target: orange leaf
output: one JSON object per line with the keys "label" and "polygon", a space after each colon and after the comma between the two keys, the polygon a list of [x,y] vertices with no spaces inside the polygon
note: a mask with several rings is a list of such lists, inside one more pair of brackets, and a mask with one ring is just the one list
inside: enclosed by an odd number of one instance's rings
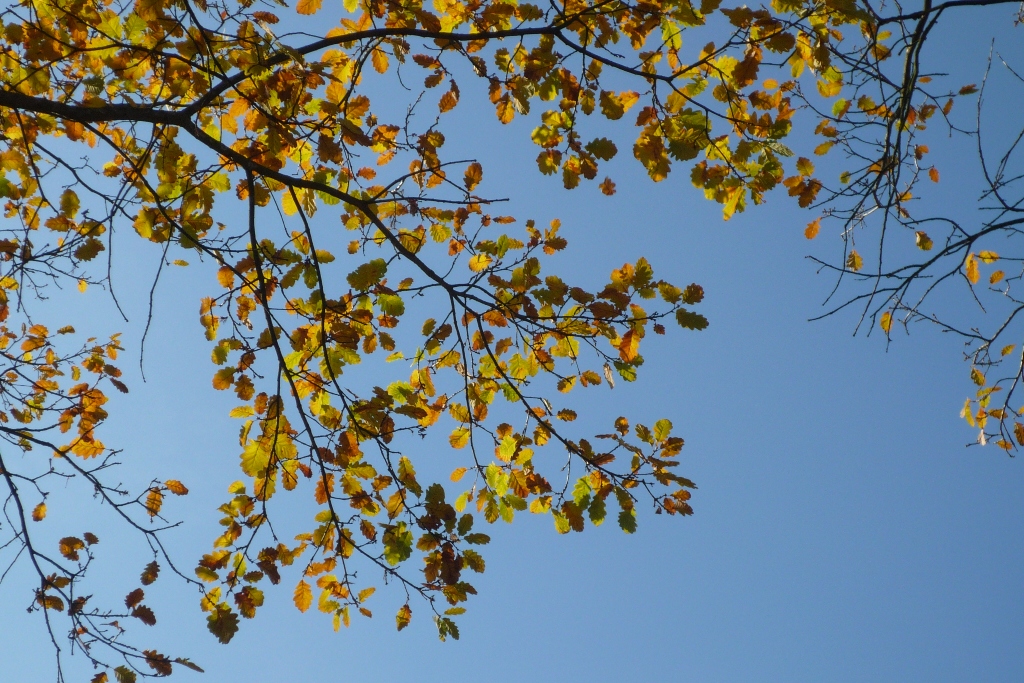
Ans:
{"label": "orange leaf", "polygon": [[293,598],[294,603],[301,612],[307,611],[311,605],[312,601],[312,593],[310,585],[303,580],[296,587]]}
{"label": "orange leaf", "polygon": [[810,240],[815,238],[819,234],[821,218],[819,218],[808,224],[804,232],[805,237]]}
{"label": "orange leaf", "polygon": [[179,480],[168,480],[164,483],[168,490],[175,494],[180,496],[187,495],[189,491]]}
{"label": "orange leaf", "polygon": [[317,12],[320,8],[322,4],[322,0],[299,0],[296,6],[296,13],[303,15],[311,15]]}
{"label": "orange leaf", "polygon": [[626,362],[630,362],[636,358],[639,346],[640,339],[638,335],[631,329],[623,336],[618,346],[620,358]]}

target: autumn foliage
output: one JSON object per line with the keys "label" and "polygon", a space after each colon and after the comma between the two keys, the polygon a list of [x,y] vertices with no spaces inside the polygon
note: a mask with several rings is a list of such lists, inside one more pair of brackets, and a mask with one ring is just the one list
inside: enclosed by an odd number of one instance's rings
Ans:
{"label": "autumn foliage", "polygon": [[[624,145],[654,182],[679,172],[731,217],[778,188],[805,208],[873,201],[901,217],[908,169],[939,179],[912,138],[930,118],[946,116],[956,93],[931,96],[916,73],[891,81],[887,25],[912,26],[919,16],[882,17],[853,1],[776,0],[766,8],[722,7],[720,1],[564,1],[544,7],[507,0],[344,0],[343,7],[302,0],[292,7],[230,0],[26,0],[3,11],[0,105],[0,191],[6,213],[0,241],[0,345],[5,363],[0,436],[31,455],[32,473],[0,467],[21,517],[14,532],[39,573],[33,599],[53,632],[61,622],[101,671],[94,680],[130,681],[195,663],[127,644],[122,625],[156,623],[143,592],[166,568],[199,588],[211,633],[225,644],[263,606],[265,589],[284,582],[298,610],[323,612],[337,628],[375,609],[394,613],[398,630],[427,613],[442,637],[458,637],[457,620],[485,567],[486,525],[527,513],[550,516],[558,533],[578,532],[608,519],[632,534],[641,510],[689,516],[692,482],[676,472],[683,444],[668,419],[623,417],[602,428],[583,424],[566,404],[570,392],[637,379],[647,335],[705,329],[700,285],[661,281],[646,258],[612,269],[603,286],[583,289],[552,271],[548,257],[569,247],[557,218],[504,216],[483,191],[486,170],[478,161],[448,158],[445,115],[459,106],[487,107],[503,125],[530,116],[539,173],[557,176],[568,190],[592,181],[605,196],[616,191],[603,167]],[[30,307],[45,285],[71,283],[71,292],[104,285],[114,231],[157,244],[168,263],[192,264],[211,285],[197,316],[211,351],[212,390],[234,393],[239,427],[239,477],[218,510],[224,530],[194,568],[177,568],[159,540],[167,497],[187,495],[187,484],[171,479],[132,495],[106,483],[104,471],[116,453],[100,439],[108,391],[129,392],[116,363],[124,352],[117,338],[85,341],[71,328],[35,324]],[[85,478],[152,547],[155,557],[120,604],[95,606],[74,592],[94,554],[92,534],[62,538],[58,558],[32,544],[32,524],[46,521],[44,480],[53,476]],[[447,435],[450,476],[436,482],[419,474],[418,435],[436,431]],[[267,521],[296,495],[314,501],[318,510],[286,541],[272,542]],[[811,157],[833,149],[856,150],[863,162],[833,186],[817,175]],[[383,356],[391,374],[374,385],[348,381],[346,371]],[[784,145],[799,120],[819,138],[804,156]],[[845,271],[861,272],[864,259],[851,247],[844,255]],[[966,276],[976,284],[979,264],[997,256],[969,255]],[[908,237],[927,252],[933,239],[917,228]],[[400,71],[411,92],[388,88]],[[898,301],[880,318],[886,334]],[[384,577],[392,587],[371,602]],[[882,82],[881,100],[864,93]],[[629,130],[611,140],[608,126]],[[814,239],[822,218],[805,229]]]}

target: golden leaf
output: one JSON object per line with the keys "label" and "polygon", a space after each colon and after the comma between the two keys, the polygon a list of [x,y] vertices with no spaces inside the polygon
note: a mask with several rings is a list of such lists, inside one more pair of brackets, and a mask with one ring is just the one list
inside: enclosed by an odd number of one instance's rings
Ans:
{"label": "golden leaf", "polygon": [[298,583],[294,592],[293,599],[295,606],[302,612],[307,611],[312,603],[312,591],[310,585],[304,580]]}
{"label": "golden leaf", "polygon": [[58,548],[60,553],[67,559],[75,561],[79,559],[79,551],[85,548],[84,542],[80,539],[76,537],[64,537],[59,542]]}
{"label": "golden leaf", "polygon": [[41,521],[45,518],[47,510],[46,504],[41,502],[37,505],[34,508],[31,515],[33,520],[37,522]]}
{"label": "golden leaf", "polygon": [[880,321],[880,326],[886,334],[889,334],[891,328],[892,322],[892,313],[887,311],[882,314]]}
{"label": "golden leaf", "polygon": [[439,101],[439,109],[443,114],[455,108],[459,101],[459,92],[453,83],[451,89],[443,94]]}
{"label": "golden leaf", "polygon": [[804,235],[807,239],[811,240],[815,238],[818,234],[820,229],[821,218],[819,217],[812,222],[808,224],[804,231]]}
{"label": "golden leaf", "polygon": [[164,496],[161,491],[155,488],[151,488],[146,498],[145,506],[146,510],[150,517],[154,517],[159,514],[163,501]]}
{"label": "golden leaf", "polygon": [[979,280],[980,274],[977,259],[974,253],[970,253],[966,258],[965,263],[965,274],[968,280],[972,284],[976,284]]}
{"label": "golden leaf", "polygon": [[859,272],[863,266],[863,259],[856,250],[851,250],[846,261],[846,267],[853,272]]}
{"label": "golden leaf", "polygon": [[169,491],[176,495],[183,496],[188,494],[188,488],[179,481],[174,479],[165,481],[165,485]]}
{"label": "golden leaf", "polygon": [[916,246],[922,250],[927,251],[931,250],[933,247],[933,240],[923,231],[917,231],[915,234]]}
{"label": "golden leaf", "polygon": [[989,264],[993,263],[999,259],[998,253],[991,251],[982,251],[978,253],[978,258],[980,258],[984,263]]}
{"label": "golden leaf", "polygon": [[405,603],[399,610],[396,617],[397,630],[401,631],[410,623],[411,617],[411,609],[409,605]]}
{"label": "golden leaf", "polygon": [[621,338],[618,347],[620,358],[627,363],[637,358],[640,338],[632,328]]}
{"label": "golden leaf", "polygon": [[380,48],[374,48],[371,58],[372,64],[376,72],[382,74],[387,73],[389,62],[387,54]]}
{"label": "golden leaf", "polygon": [[492,260],[489,254],[479,253],[470,258],[468,265],[471,271],[476,272],[480,272],[484,270],[488,267]]}
{"label": "golden leaf", "polygon": [[296,5],[295,9],[298,14],[305,15],[311,15],[317,12],[320,8],[322,4],[322,0],[300,0]]}
{"label": "golden leaf", "polygon": [[224,288],[229,290],[233,287],[234,281],[234,272],[229,266],[222,266],[218,271],[217,276],[219,284]]}
{"label": "golden leaf", "polygon": [[478,186],[482,179],[482,166],[478,163],[474,162],[469,165],[466,170],[464,176],[466,191],[473,191]]}

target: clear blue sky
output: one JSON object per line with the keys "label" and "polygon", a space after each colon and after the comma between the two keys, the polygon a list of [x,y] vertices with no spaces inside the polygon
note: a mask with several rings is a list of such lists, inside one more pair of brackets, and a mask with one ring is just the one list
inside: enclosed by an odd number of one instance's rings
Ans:
{"label": "clear blue sky", "polygon": [[[570,246],[560,266],[591,282],[644,254],[670,282],[703,284],[711,327],[702,333],[678,331],[651,341],[639,382],[591,392],[577,407],[596,432],[617,415],[671,419],[687,443],[680,472],[698,483],[690,519],[642,516],[638,533],[628,537],[612,525],[559,537],[549,519],[520,515],[514,525],[492,527],[486,569],[462,626],[462,641],[441,643],[421,607],[404,633],[394,632],[394,596],[378,591],[377,615],[335,635],[324,615],[295,612],[288,579],[267,594],[267,607],[225,648],[208,635],[195,592],[165,576],[147,592],[159,619],[150,640],[166,653],[191,657],[208,671],[204,677],[182,670],[177,681],[346,679],[442,682],[468,676],[503,683],[532,678],[571,681],[1024,681],[1024,464],[993,448],[964,448],[975,436],[956,416],[970,388],[958,341],[921,326],[886,349],[880,336],[854,338],[851,315],[811,324],[830,285],[803,256],[834,254],[839,242],[827,232],[809,244],[801,231],[810,218],[781,194],[726,224],[680,172],[653,186],[624,150],[614,168],[619,194],[606,199],[591,185],[570,193],[536,172],[526,123],[500,128],[473,87],[464,89],[457,120],[466,149],[484,149],[485,191],[511,197],[510,213],[543,221],[561,217]],[[217,533],[215,509],[237,472],[237,425],[225,416],[235,401],[210,389],[209,349],[198,323],[198,298],[214,285],[209,265],[171,270],[160,284],[147,353],[147,385],[133,375],[147,289],[136,285],[156,268],[157,250],[126,243],[116,285],[132,323],[118,323],[101,293],[86,294],[89,306],[60,312],[91,319],[92,330],[126,330],[131,396],[114,404],[106,440],[125,448],[124,480],[144,483],[151,476],[184,479],[193,493],[170,503],[168,514],[187,523],[168,537],[187,571]],[[0,588],[0,679],[22,682],[51,679],[51,654],[37,617],[24,614],[28,593],[13,591],[14,582]],[[103,521],[96,590],[138,573],[148,558],[138,543]],[[953,142],[943,156],[943,198],[952,205],[973,199],[973,188],[956,181],[975,172],[969,146]],[[978,81],[988,47],[933,39],[936,56],[961,71],[963,82]],[[1022,57],[1020,29],[1003,31],[998,47]],[[423,455],[446,467],[446,448],[428,441]],[[51,516],[75,515],[54,496]],[[1010,97],[1019,119],[1022,88]]]}

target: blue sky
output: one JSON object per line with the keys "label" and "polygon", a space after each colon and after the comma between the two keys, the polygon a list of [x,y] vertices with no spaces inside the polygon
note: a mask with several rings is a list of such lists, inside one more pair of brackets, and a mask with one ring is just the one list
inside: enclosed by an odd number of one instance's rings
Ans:
{"label": "blue sky", "polygon": [[[147,592],[159,619],[151,641],[169,654],[188,656],[208,670],[204,677],[182,670],[179,680],[308,680],[325,677],[434,682],[472,675],[501,683],[532,677],[566,680],[801,681],[1004,681],[1024,678],[1024,508],[1020,504],[1024,465],[993,448],[965,447],[975,436],[956,416],[970,388],[958,340],[919,326],[887,347],[880,335],[854,337],[851,314],[811,324],[832,282],[816,274],[805,254],[834,255],[839,240],[826,231],[812,244],[802,236],[810,216],[781,194],[729,222],[692,187],[684,171],[655,186],[628,157],[614,164],[619,193],[607,199],[589,185],[570,193],[536,173],[527,122],[503,128],[465,92],[456,120],[466,149],[483,150],[486,191],[511,197],[510,213],[543,221],[560,218],[571,245],[558,266],[591,284],[625,262],[647,255],[660,278],[704,285],[710,328],[700,333],[677,331],[650,341],[639,382],[591,392],[576,405],[591,431],[601,431],[620,413],[649,422],[667,416],[686,440],[680,473],[696,481],[694,516],[682,519],[642,515],[637,535],[626,536],[611,524],[567,536],[557,536],[549,519],[520,515],[514,525],[491,527],[486,565],[457,642],[440,643],[422,608],[404,633],[394,632],[393,596],[378,591],[378,615],[336,635],[323,615],[295,612],[288,580],[268,594],[267,607],[225,648],[209,636],[193,590],[165,576]],[[106,439],[126,449],[124,480],[143,484],[151,477],[184,479],[193,493],[170,503],[169,515],[186,523],[168,536],[187,571],[217,533],[215,509],[237,472],[237,426],[225,414],[236,402],[210,389],[209,347],[198,324],[198,298],[215,286],[211,267],[172,268],[159,286],[146,363],[147,384],[131,376],[131,396],[114,404]],[[0,589],[0,656],[5,680],[49,680],[52,658],[37,618],[23,613],[29,598],[11,583]],[[101,292],[84,295],[88,305],[60,311],[102,330],[125,330],[129,348],[140,338],[147,288],[134,283],[153,274],[159,253],[127,241],[115,283],[132,323],[119,323]],[[147,557],[138,543],[101,518],[97,592],[139,572]],[[953,140],[942,154],[944,184],[935,198],[955,208],[974,197],[972,185],[956,181],[975,172],[969,146]],[[955,61],[964,82],[978,81],[988,46],[943,35],[935,58]],[[426,441],[423,454],[448,470],[446,446]],[[86,498],[72,495],[63,510],[55,495],[51,515],[73,516]],[[1019,52],[1019,30],[1006,32],[1001,47]],[[130,349],[123,367],[130,371],[138,360]]]}

